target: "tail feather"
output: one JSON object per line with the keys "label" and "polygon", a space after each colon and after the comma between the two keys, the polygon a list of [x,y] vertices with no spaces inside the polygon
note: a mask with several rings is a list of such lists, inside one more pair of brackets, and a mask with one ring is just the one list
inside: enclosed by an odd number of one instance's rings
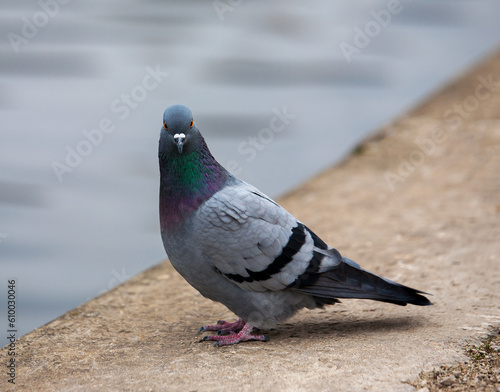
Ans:
{"label": "tail feather", "polygon": [[[433,305],[426,297],[420,294],[428,294],[423,292],[400,284],[381,277],[365,270],[351,260],[344,258],[344,261],[334,268],[330,270],[317,275],[314,283],[309,280],[305,286],[294,287],[296,290],[320,298],[351,298],[368,299],[390,303],[403,306],[410,304],[421,306]],[[329,303],[325,299],[323,303]]]}

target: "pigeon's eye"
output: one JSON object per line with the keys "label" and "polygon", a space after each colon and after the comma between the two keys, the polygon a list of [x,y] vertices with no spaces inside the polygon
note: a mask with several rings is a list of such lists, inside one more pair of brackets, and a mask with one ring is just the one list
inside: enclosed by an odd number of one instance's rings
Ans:
{"label": "pigeon's eye", "polygon": [[168,127],[165,121],[164,121],[163,125],[165,130],[168,130]]}
{"label": "pigeon's eye", "polygon": [[191,129],[193,126],[193,120],[191,120],[190,127]]}

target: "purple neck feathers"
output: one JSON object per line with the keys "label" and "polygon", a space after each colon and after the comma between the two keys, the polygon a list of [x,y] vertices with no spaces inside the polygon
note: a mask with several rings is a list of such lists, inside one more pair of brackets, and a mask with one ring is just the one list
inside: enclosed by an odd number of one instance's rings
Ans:
{"label": "purple neck feathers", "polygon": [[160,156],[160,222],[162,231],[168,230],[181,224],[203,203],[224,186],[229,174],[214,158],[204,142],[201,148],[186,154],[179,154],[164,156]]}

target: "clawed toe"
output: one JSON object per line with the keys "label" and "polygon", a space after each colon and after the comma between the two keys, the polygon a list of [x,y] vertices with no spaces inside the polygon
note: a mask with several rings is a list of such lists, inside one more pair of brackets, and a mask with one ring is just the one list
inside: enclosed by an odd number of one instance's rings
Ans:
{"label": "clawed toe", "polygon": [[[202,338],[199,342],[208,341],[215,341],[214,347],[229,345],[252,340],[259,341],[270,341],[269,337],[266,335],[252,335],[251,332],[253,328],[252,324],[246,323],[239,318],[238,321],[234,323],[218,322],[219,329],[208,329],[216,326],[208,326],[202,327],[200,331],[217,330],[217,335],[208,335]],[[235,329],[240,331],[236,334]],[[243,324],[242,328],[239,327]]]}
{"label": "clawed toe", "polygon": [[228,333],[240,331],[244,327],[245,323],[240,317],[236,322],[232,323],[222,320],[218,320],[216,325],[209,325],[203,326],[199,329],[198,333],[210,331],[217,331],[217,335],[227,335]]}

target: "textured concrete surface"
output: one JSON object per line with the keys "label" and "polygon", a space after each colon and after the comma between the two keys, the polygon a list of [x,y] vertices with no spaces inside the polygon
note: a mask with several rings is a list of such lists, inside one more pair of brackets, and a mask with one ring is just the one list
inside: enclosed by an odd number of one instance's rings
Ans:
{"label": "textured concrete surface", "polygon": [[[405,380],[415,380],[421,370],[463,359],[462,347],[487,333],[489,328],[500,323],[500,52],[369,139],[344,163],[324,173],[280,200],[282,204],[343,254],[376,273],[431,293],[434,307],[402,307],[367,301],[343,300],[341,304],[321,310],[303,312],[268,333],[272,340],[267,343],[251,342],[231,347],[215,348],[208,342],[198,343],[197,330],[202,324],[235,317],[222,306],[201,297],[165,262],[98,298],[83,305],[18,340],[16,388],[20,390],[53,391],[162,391],[269,390],[398,391],[414,390]],[[14,390],[3,375],[0,390]],[[6,363],[6,353],[4,349],[1,358]]]}

